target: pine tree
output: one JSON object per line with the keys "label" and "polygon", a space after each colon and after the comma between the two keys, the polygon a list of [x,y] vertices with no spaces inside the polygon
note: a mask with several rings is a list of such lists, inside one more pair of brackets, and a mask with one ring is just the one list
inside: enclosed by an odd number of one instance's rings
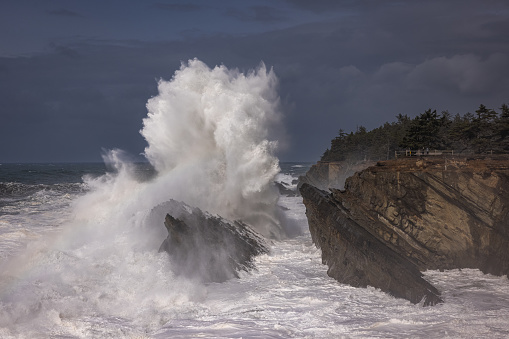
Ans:
{"label": "pine tree", "polygon": [[509,106],[504,103],[500,108],[501,114],[497,124],[496,132],[498,137],[498,142],[500,146],[501,151],[509,151]]}
{"label": "pine tree", "polygon": [[495,125],[497,119],[497,115],[496,111],[492,109],[489,109],[484,105],[482,103],[476,111],[477,117],[473,121],[472,127],[472,131],[475,136],[473,143],[476,147],[478,153],[482,153],[487,152],[493,150],[495,141],[496,133]]}
{"label": "pine tree", "polygon": [[435,110],[428,109],[423,113],[412,120],[408,132],[401,145],[403,147],[413,149],[434,148],[440,148],[441,144],[439,136],[440,127],[442,122],[440,120]]}

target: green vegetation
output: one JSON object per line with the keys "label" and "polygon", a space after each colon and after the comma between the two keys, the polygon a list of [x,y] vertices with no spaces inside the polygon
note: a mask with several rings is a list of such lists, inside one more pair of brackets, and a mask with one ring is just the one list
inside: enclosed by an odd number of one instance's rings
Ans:
{"label": "green vegetation", "polygon": [[381,160],[394,158],[395,151],[414,150],[452,150],[456,153],[475,153],[480,154],[489,152],[498,153],[509,153],[509,105],[503,104],[498,112],[481,104],[475,113],[458,114],[453,117],[445,110],[440,115],[434,110],[429,109],[412,119],[405,115],[398,114],[396,122],[387,123],[368,132],[364,126],[358,127],[356,132],[345,133],[343,129],[339,129],[339,135],[331,141],[331,148],[326,150],[321,159],[323,161],[340,161]]}

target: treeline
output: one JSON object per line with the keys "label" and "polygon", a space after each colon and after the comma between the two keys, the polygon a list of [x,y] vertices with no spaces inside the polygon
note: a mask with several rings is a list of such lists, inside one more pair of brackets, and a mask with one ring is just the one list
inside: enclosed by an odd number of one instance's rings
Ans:
{"label": "treeline", "polygon": [[338,136],[331,141],[331,148],[326,150],[320,160],[325,161],[340,161],[381,160],[394,158],[395,151],[412,150],[453,150],[458,153],[473,153],[480,154],[489,152],[498,153],[509,153],[509,106],[503,103],[498,112],[481,104],[474,114],[470,113],[451,115],[448,111],[444,111],[440,114],[430,109],[412,119],[406,115],[398,114],[396,122],[387,123],[368,132],[365,127],[361,126],[354,132],[347,133],[340,128]]}

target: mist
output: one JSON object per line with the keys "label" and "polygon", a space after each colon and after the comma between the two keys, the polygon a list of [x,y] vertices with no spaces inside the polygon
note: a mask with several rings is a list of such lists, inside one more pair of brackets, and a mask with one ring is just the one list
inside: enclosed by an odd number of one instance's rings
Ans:
{"label": "mist", "polygon": [[[72,202],[71,219],[57,232],[51,232],[31,242],[19,256],[2,264],[3,276],[12,277],[3,300],[10,307],[0,314],[0,325],[31,322],[34,329],[45,324],[61,321],[62,317],[90,316],[98,309],[114,317],[136,318],[141,323],[163,324],[172,311],[172,305],[201,300],[206,290],[200,280],[175,275],[175,264],[167,254],[158,251],[167,234],[164,224],[165,203],[174,199],[227,219],[243,221],[259,234],[271,239],[279,239],[285,235],[277,204],[279,195],[273,183],[280,170],[278,160],[274,155],[278,145],[273,130],[280,123],[279,101],[276,75],[262,64],[245,74],[222,66],[211,68],[196,58],[181,66],[170,80],[159,80],[159,94],[149,99],[141,133],[148,143],[144,155],[157,172],[153,177],[140,179],[127,154],[117,149],[106,152],[103,157],[111,170],[100,177],[83,177],[88,192]],[[63,309],[60,315],[54,314],[54,309]],[[62,295],[56,300],[47,295]],[[39,283],[40,288],[29,288]]]}

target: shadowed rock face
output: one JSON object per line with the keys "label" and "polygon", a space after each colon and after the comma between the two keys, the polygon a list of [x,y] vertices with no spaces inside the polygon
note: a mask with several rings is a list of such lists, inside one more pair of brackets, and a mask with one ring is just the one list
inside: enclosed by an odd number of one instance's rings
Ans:
{"label": "shadowed rock face", "polygon": [[414,303],[418,303],[424,299],[424,305],[433,305],[441,301],[440,294],[433,286],[423,279],[420,271],[412,262],[387,246],[384,240],[373,235],[363,227],[365,224],[378,223],[379,221],[371,217],[366,212],[359,215],[352,215],[349,211],[347,206],[343,206],[341,201],[336,200],[333,195],[304,183],[300,190],[303,197],[313,242],[322,250],[322,262],[329,266],[328,275],[343,283],[356,287],[373,286],[389,293],[394,296],[407,299]]}
{"label": "shadowed rock face", "polygon": [[303,185],[300,190],[306,206],[310,229],[316,244],[321,247],[323,260],[329,267],[329,274],[340,281],[356,286],[371,285],[414,302],[422,295],[432,304],[436,301],[414,285],[400,286],[393,284],[394,279],[402,279],[389,267],[395,267],[394,260],[407,267],[408,276],[420,281],[414,270],[466,268],[476,268],[495,275],[505,275],[509,273],[509,159],[505,156],[494,156],[489,158],[461,157],[451,158],[433,157],[411,158],[381,162],[347,179],[344,191],[334,189],[328,194],[308,185]]}
{"label": "shadowed rock face", "polygon": [[206,282],[223,282],[231,278],[238,277],[238,272],[242,270],[247,271],[254,268],[253,260],[256,255],[267,253],[268,249],[263,239],[245,224],[239,221],[232,222],[203,212],[197,208],[192,208],[186,204],[175,201],[171,201],[164,206],[169,213],[165,217],[164,224],[169,234],[159,249],[168,253],[171,257],[177,274],[183,274],[187,276],[200,279]]}

